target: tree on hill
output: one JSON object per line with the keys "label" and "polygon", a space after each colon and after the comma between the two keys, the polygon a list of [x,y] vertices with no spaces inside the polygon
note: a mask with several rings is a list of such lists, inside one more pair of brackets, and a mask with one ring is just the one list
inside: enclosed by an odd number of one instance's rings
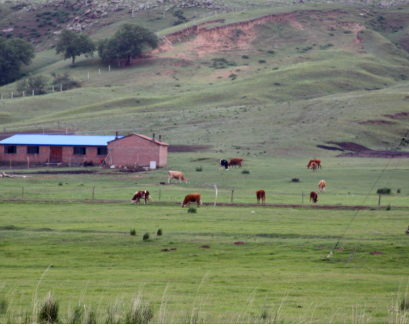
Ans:
{"label": "tree on hill", "polygon": [[62,53],[65,59],[72,58],[72,67],[75,63],[75,58],[83,54],[87,57],[92,56],[96,48],[94,43],[88,35],[78,34],[70,30],[64,29],[61,33],[58,41],[56,45],[56,54]]}
{"label": "tree on hill", "polygon": [[23,91],[30,92],[33,90],[38,95],[45,94],[48,81],[48,80],[49,79],[42,75],[39,75],[35,76],[31,76],[26,79],[24,79],[20,80],[17,84],[17,91],[22,95]]}
{"label": "tree on hill", "polygon": [[126,65],[129,66],[131,58],[135,58],[141,56],[146,49],[153,49],[158,47],[159,41],[158,37],[147,29],[138,25],[130,24],[125,24],[114,34],[113,38],[101,40],[98,44],[98,53],[102,60],[107,63],[112,61],[118,58],[127,59]]}
{"label": "tree on hill", "polygon": [[29,65],[35,56],[34,50],[31,44],[21,39],[17,38],[5,39],[0,37],[0,85],[3,85],[12,82],[20,76],[20,70],[23,65]]}
{"label": "tree on hill", "polygon": [[178,18],[177,24],[182,23],[182,22],[187,20],[185,16],[184,17],[184,12],[180,9],[179,9],[175,11],[174,10],[173,15],[174,17]]}

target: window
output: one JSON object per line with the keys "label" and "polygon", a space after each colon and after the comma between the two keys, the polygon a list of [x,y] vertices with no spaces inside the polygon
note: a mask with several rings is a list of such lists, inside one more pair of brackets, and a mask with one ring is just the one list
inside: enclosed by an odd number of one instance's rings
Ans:
{"label": "window", "polygon": [[86,155],[86,147],[74,147],[73,150],[73,154],[76,155]]}
{"label": "window", "polygon": [[16,154],[17,152],[17,147],[15,146],[9,145],[5,145],[4,148],[4,153],[7,154]]}
{"label": "window", "polygon": [[97,155],[104,156],[108,155],[107,154],[107,147],[98,147],[97,150]]}
{"label": "window", "polygon": [[27,154],[39,154],[39,146],[27,146]]}

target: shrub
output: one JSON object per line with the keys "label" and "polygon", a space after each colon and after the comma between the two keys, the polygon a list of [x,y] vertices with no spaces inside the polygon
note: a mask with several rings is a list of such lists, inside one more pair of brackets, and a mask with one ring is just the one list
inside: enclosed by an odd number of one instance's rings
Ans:
{"label": "shrub", "polygon": [[54,73],[50,73],[53,78],[52,84],[56,87],[58,88],[63,87],[63,91],[79,87],[81,87],[81,83],[72,79],[71,78],[69,73],[66,72],[62,74],[62,75]]}
{"label": "shrub", "polygon": [[157,236],[162,236],[162,229],[158,229],[157,234]]}
{"label": "shrub", "polygon": [[272,54],[276,53],[274,52],[276,51],[270,50],[268,51],[267,52],[267,53]]}
{"label": "shrub", "polygon": [[197,213],[197,209],[195,208],[189,208],[188,211],[188,213]]}
{"label": "shrub", "polygon": [[386,211],[390,211],[391,209],[391,204],[389,204],[386,209]]}
{"label": "shrub", "polygon": [[247,55],[242,55],[242,59],[249,59],[249,56]]}
{"label": "shrub", "polygon": [[22,94],[23,91],[30,92],[34,90],[36,95],[44,94],[46,92],[46,88],[48,79],[41,75],[37,75],[39,76],[31,76],[26,79],[23,79],[18,82],[16,90],[20,93]]}
{"label": "shrub", "polygon": [[146,241],[148,241],[150,236],[148,232],[146,232],[143,236],[143,240]]}
{"label": "shrub", "polygon": [[55,300],[53,298],[51,293],[49,292],[46,296],[40,308],[40,310],[38,314],[38,322],[43,323],[50,323],[48,324],[58,323],[58,319],[59,303]]}
{"label": "shrub", "polygon": [[397,193],[400,194],[401,192],[401,188],[399,188],[398,190],[397,188]]}
{"label": "shrub", "polygon": [[133,300],[133,301],[131,309],[126,313],[125,319],[125,323],[128,324],[148,324],[153,317],[153,312],[152,305],[148,303],[150,302],[144,303],[143,303],[141,299],[137,298]]}
{"label": "shrub", "polygon": [[136,230],[135,229],[131,229],[130,231],[130,235],[133,236],[137,235],[136,234]]}
{"label": "shrub", "polygon": [[266,63],[266,60],[259,60],[260,65],[261,64]]}
{"label": "shrub", "polygon": [[379,188],[377,191],[378,195],[379,193],[384,194],[389,194],[391,193],[391,189],[390,188],[386,188],[386,187],[384,188]]}
{"label": "shrub", "polygon": [[298,182],[301,180],[298,178],[292,178],[292,180],[290,181],[294,182]]}
{"label": "shrub", "polygon": [[226,58],[222,57],[220,58],[213,58],[212,61],[213,62],[212,65],[213,68],[220,69],[226,68],[228,66],[236,66],[237,64],[233,61],[228,61]]}
{"label": "shrub", "polygon": [[202,166],[198,166],[200,167],[196,167],[196,171],[198,172],[202,172],[203,170]]}
{"label": "shrub", "polygon": [[242,172],[242,174],[250,174],[250,170],[248,170],[244,169]]}

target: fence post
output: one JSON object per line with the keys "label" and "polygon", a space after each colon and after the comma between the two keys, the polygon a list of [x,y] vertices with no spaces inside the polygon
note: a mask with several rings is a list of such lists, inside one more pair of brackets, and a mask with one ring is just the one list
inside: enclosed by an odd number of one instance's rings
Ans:
{"label": "fence post", "polygon": [[12,91],[11,93],[11,99],[15,98],[14,97],[14,95]]}
{"label": "fence post", "polygon": [[378,206],[380,206],[381,202],[381,197],[382,191],[379,192],[379,197]]}
{"label": "fence post", "polygon": [[109,72],[111,69],[110,64],[109,66]]}
{"label": "fence post", "polygon": [[24,198],[24,187],[22,187],[22,198]]}
{"label": "fence post", "polygon": [[25,97],[25,91],[23,91],[23,97]]}
{"label": "fence post", "polygon": [[54,94],[55,91],[54,86],[52,86],[52,90]]}
{"label": "fence post", "polygon": [[94,200],[94,195],[95,185],[93,188],[92,196],[92,200]]}
{"label": "fence post", "polygon": [[1,101],[3,101],[3,94],[1,94]]}
{"label": "fence post", "polygon": [[76,78],[74,74],[73,80],[76,81]]}
{"label": "fence post", "polygon": [[231,204],[233,204],[233,199],[234,191],[234,187],[232,188],[231,197]]}
{"label": "fence post", "polygon": [[32,96],[36,95],[35,94],[35,91],[33,89],[32,91]]}
{"label": "fence post", "polygon": [[302,191],[302,206],[303,204],[303,198],[304,196]]}
{"label": "fence post", "polygon": [[63,89],[62,84],[60,84],[60,91],[64,90]]}
{"label": "fence post", "polygon": [[217,198],[218,192],[217,186],[215,183],[214,188],[215,186],[215,190],[216,194],[215,192],[215,198],[214,207],[216,207]]}
{"label": "fence post", "polygon": [[101,70],[99,68],[99,75],[101,75]]}
{"label": "fence post", "polygon": [[89,72],[88,71],[88,81],[90,78]]}
{"label": "fence post", "polygon": [[159,202],[161,199],[161,187],[159,190]]}

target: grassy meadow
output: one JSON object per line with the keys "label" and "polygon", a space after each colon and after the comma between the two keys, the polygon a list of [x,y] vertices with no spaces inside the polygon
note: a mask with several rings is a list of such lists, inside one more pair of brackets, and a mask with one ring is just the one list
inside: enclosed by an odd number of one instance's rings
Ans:
{"label": "grassy meadow", "polygon": [[[360,205],[387,163],[385,159],[350,159],[331,157],[323,159],[323,169],[313,173],[305,167],[308,159],[270,158],[248,158],[243,162],[251,174],[243,174],[241,170],[219,171],[215,153],[200,153],[170,154],[169,168],[181,168],[188,178],[188,184],[159,185],[166,180],[166,169],[149,173],[82,175],[32,175],[25,179],[2,179],[0,223],[0,253],[2,264],[0,272],[0,297],[7,305],[0,315],[0,322],[34,322],[44,297],[50,292],[60,305],[60,322],[72,322],[76,311],[81,307],[80,317],[84,323],[91,310],[101,324],[111,319],[123,322],[135,299],[150,303],[153,313],[152,322],[178,323],[205,322],[211,323],[296,322],[308,323],[407,322],[407,316],[399,308],[409,286],[406,271],[408,260],[405,251],[408,239],[404,232],[408,223],[406,210],[394,206],[407,206],[409,191],[404,187],[408,160],[392,160],[365,204],[374,206],[371,210],[312,209],[306,196],[303,207],[289,208],[257,207],[222,207],[223,202],[230,203],[231,187],[235,187],[234,202],[255,204],[255,190],[266,189],[267,203],[301,204],[301,192],[317,191],[318,180],[325,179],[327,184],[326,192],[319,194],[319,205]],[[175,204],[157,203],[160,190],[162,201],[181,202],[186,193],[201,192],[204,203],[215,200],[211,183],[217,183],[219,191],[218,207],[203,206],[193,215]],[[153,198],[152,205],[130,205],[131,194],[140,189],[149,189]],[[382,196],[383,205],[391,204],[391,211],[377,205],[378,196],[375,192],[378,187],[391,187],[393,194]],[[325,258],[345,231],[342,239],[330,259]],[[92,203],[92,189],[95,185],[95,199],[105,202]],[[348,265],[348,259],[356,247],[356,254]],[[147,232],[151,235],[147,242],[141,238]],[[299,183],[290,182],[293,177],[301,178]],[[137,236],[130,236],[130,229],[135,229]],[[177,251],[161,252],[172,247]],[[369,255],[377,250],[383,254]],[[108,200],[123,200],[116,204]],[[202,173],[194,170],[202,166]],[[347,228],[355,214],[355,221]],[[162,228],[162,236],[155,235]]]}

